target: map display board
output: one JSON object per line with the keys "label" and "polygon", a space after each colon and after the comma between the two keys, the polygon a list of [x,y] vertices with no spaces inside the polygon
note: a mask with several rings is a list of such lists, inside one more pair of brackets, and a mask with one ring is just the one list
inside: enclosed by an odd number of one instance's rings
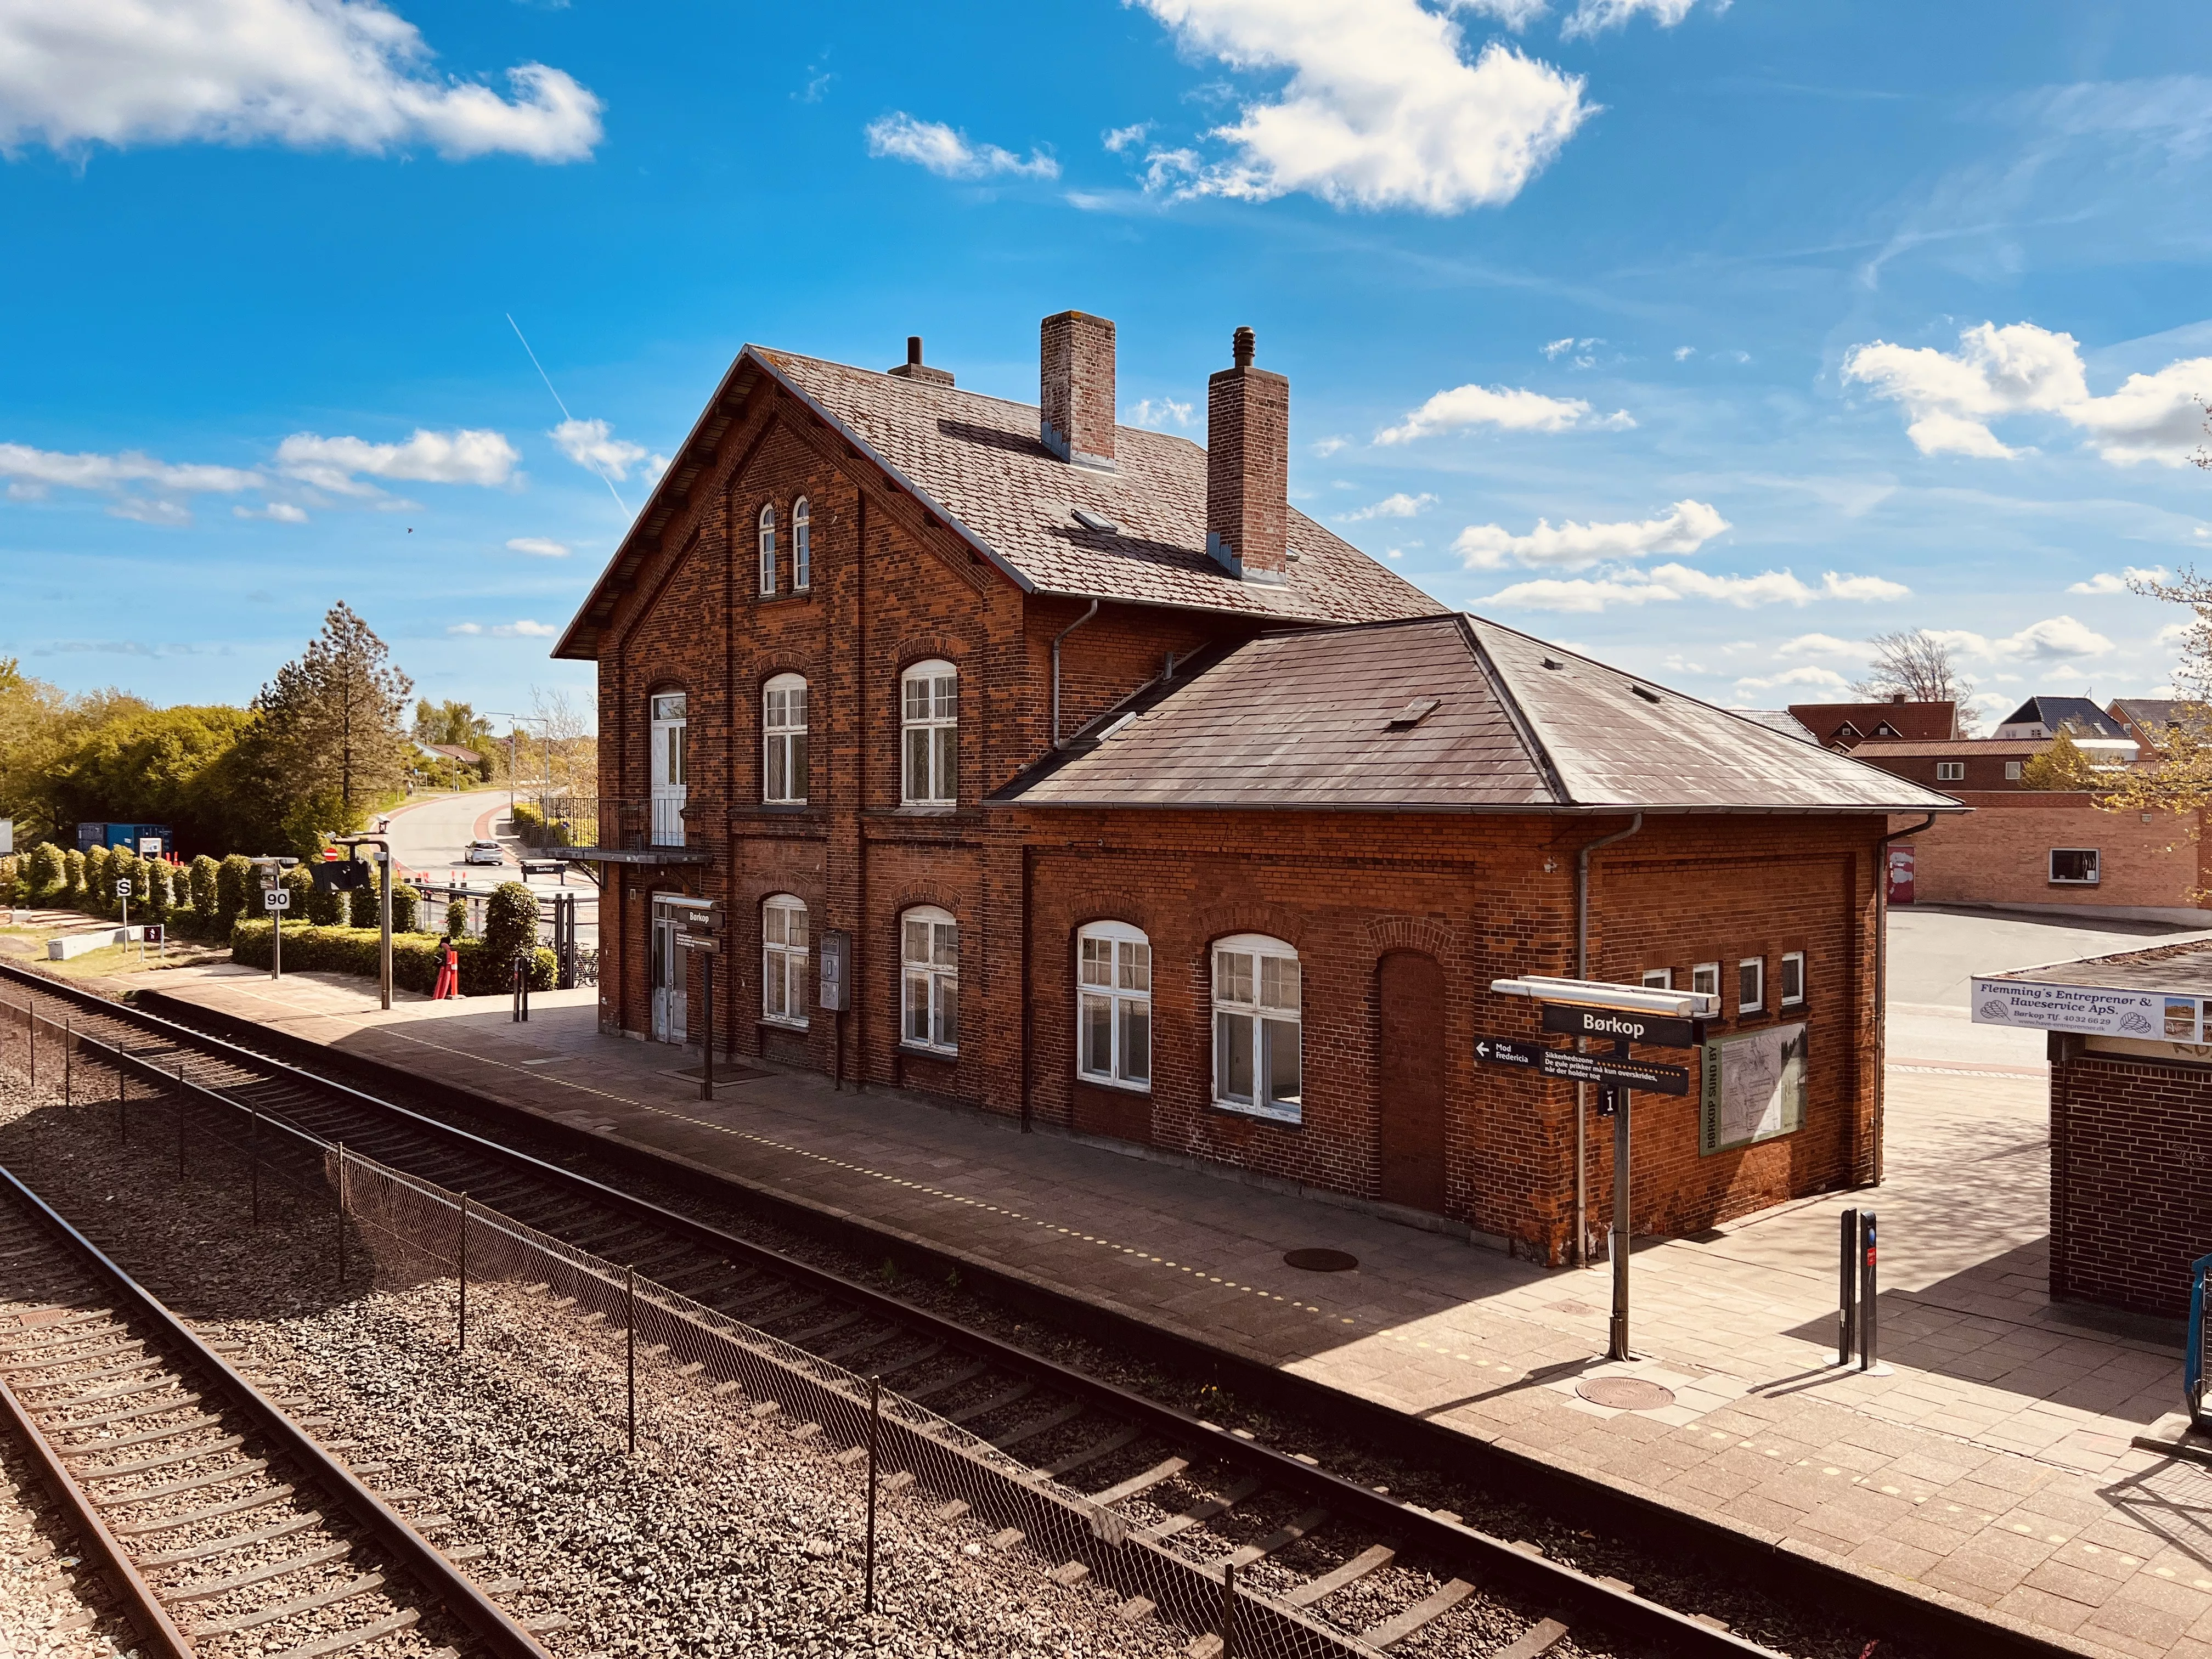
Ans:
{"label": "map display board", "polygon": [[1808,1028],[1801,1022],[1715,1040],[1704,1045],[1700,1097],[1700,1153],[1708,1155],[1790,1133],[1803,1126],[1807,1093]]}

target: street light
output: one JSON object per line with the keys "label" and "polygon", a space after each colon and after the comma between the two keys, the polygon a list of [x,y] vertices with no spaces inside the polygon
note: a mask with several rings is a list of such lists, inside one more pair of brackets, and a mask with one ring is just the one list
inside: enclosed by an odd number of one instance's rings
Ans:
{"label": "street light", "polygon": [[[540,723],[545,726],[544,746],[544,786],[550,791],[551,785],[551,716],[529,715],[507,711],[485,711],[487,715],[509,719],[513,720]],[[516,769],[514,763],[512,740],[510,737],[510,802],[512,806],[514,794],[513,773]]]}

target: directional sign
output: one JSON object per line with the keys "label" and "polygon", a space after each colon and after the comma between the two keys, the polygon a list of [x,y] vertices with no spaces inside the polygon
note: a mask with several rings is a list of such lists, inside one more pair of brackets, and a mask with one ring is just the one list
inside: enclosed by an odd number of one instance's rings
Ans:
{"label": "directional sign", "polygon": [[1704,1042],[1701,1021],[1556,1003],[1541,1005],[1541,1030],[1549,1033],[1675,1048],[1695,1048]]}
{"label": "directional sign", "polygon": [[1491,1037],[1478,1040],[1474,1048],[1478,1060],[1486,1064],[1539,1072],[1543,1076],[1574,1082],[1624,1085],[1644,1091],[1686,1096],[1689,1091],[1688,1069],[1596,1054],[1584,1054],[1524,1041]]}
{"label": "directional sign", "polygon": [[115,896],[120,899],[126,899],[134,896],[133,882],[127,878],[116,880],[114,886]]}
{"label": "directional sign", "polygon": [[143,929],[142,939],[145,945],[160,947],[165,945],[164,927],[160,925],[149,925]]}
{"label": "directional sign", "polygon": [[290,890],[280,887],[266,890],[264,894],[264,908],[270,911],[283,911],[289,908],[291,898]]}

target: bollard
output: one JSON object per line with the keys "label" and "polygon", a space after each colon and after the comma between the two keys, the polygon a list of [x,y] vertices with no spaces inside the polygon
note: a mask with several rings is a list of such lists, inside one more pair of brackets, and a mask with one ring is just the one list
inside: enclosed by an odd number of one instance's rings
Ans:
{"label": "bollard", "polygon": [[467,1306],[468,1271],[468,1227],[471,1200],[465,1192],[459,1198],[459,1295],[458,1336],[457,1352],[465,1352]]}
{"label": "bollard", "polygon": [[1853,1207],[1842,1212],[1840,1218],[1839,1291],[1838,1322],[1838,1367],[1849,1365],[1856,1343],[1860,1212]]}
{"label": "bollard", "polygon": [[875,1609],[876,1530],[878,1490],[878,1431],[880,1418],[880,1377],[872,1376],[869,1378],[869,1419],[866,1445],[867,1486],[864,1614],[872,1614]]}
{"label": "bollard", "polygon": [[1224,1563],[1223,1597],[1219,1617],[1220,1659],[1234,1659],[1236,1631],[1237,1595],[1236,1587],[1237,1566],[1232,1559]]}
{"label": "bollard", "polygon": [[1863,1212],[1860,1297],[1858,1323],[1860,1370],[1871,1371],[1878,1367],[1876,1320],[1877,1277],[1876,1218],[1873,1210]]}
{"label": "bollard", "polygon": [[634,1266],[626,1268],[625,1317],[627,1357],[628,1435],[629,1450],[635,1455],[636,1435],[635,1348],[635,1278]]}

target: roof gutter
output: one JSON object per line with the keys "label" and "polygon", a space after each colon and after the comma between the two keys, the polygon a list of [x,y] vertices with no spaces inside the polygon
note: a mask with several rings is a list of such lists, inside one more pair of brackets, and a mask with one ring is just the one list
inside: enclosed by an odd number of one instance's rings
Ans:
{"label": "roof gutter", "polygon": [[[1644,826],[1644,813],[1638,811],[1627,829],[1586,842],[1577,850],[1575,894],[1576,913],[1576,978],[1589,979],[1589,882],[1591,853],[1637,835]],[[1577,1268],[1587,1267],[1587,1084],[1576,1084],[1574,1161],[1574,1264]],[[1617,1149],[1614,1177],[1617,1190],[1625,1194],[1626,1159]],[[1627,1250],[1624,1206],[1616,1203],[1623,1213],[1613,1249]],[[1627,1119],[1623,1113],[1617,1126],[1625,1133]],[[1584,1046],[1584,1039],[1577,1038],[1577,1049]]]}
{"label": "roof gutter", "polygon": [[1052,746],[1056,750],[1063,747],[1061,732],[1061,643],[1067,636],[1095,618],[1102,601],[1094,598],[1083,615],[1054,637],[1051,645],[1051,731]]}

